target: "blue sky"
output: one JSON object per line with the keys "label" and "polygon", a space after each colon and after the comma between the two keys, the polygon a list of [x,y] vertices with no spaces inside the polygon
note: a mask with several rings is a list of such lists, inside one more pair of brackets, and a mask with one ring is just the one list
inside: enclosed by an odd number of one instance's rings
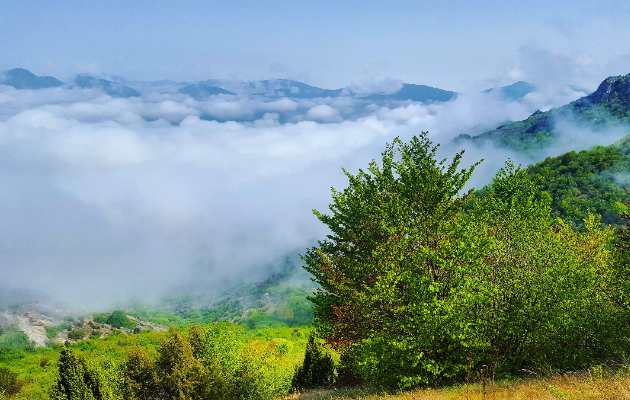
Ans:
{"label": "blue sky", "polygon": [[64,79],[77,72],[101,72],[139,79],[198,80],[212,78],[238,79],[293,78],[327,88],[335,88],[371,80],[390,78],[462,91],[472,86],[508,83],[518,78],[535,78],[516,73],[526,57],[534,52],[571,58],[578,64],[590,63],[602,74],[630,72],[622,60],[630,51],[628,20],[630,7],[620,2],[578,1],[197,1],[68,1],[0,0],[0,68],[26,67],[39,74],[51,74]]}

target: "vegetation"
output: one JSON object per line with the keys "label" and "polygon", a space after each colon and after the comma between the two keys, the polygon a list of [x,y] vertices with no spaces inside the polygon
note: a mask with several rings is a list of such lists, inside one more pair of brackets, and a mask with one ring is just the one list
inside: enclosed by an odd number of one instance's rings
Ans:
{"label": "vegetation", "polygon": [[335,383],[336,377],[336,364],[334,360],[333,354],[320,343],[316,341],[315,336],[311,335],[308,342],[303,363],[297,367],[292,383],[292,388],[297,391],[316,388],[329,387]]}
{"label": "vegetation", "polygon": [[68,338],[71,339],[76,340],[80,340],[84,338],[85,337],[85,333],[82,331],[78,330],[74,330],[68,333]]}
{"label": "vegetation", "polygon": [[20,392],[24,384],[24,382],[18,378],[18,374],[13,372],[8,369],[4,368],[0,368],[0,399],[4,397],[12,397]]}
{"label": "vegetation", "polygon": [[501,374],[515,374],[524,369],[539,368],[573,370],[610,360],[622,360],[629,350],[628,309],[619,305],[630,288],[619,283],[610,249],[614,235],[610,228],[602,228],[599,219],[589,214],[583,232],[574,231],[570,223],[551,219],[550,196],[538,190],[539,180],[531,178],[526,171],[509,164],[495,177],[485,196],[474,200],[470,193],[459,194],[474,169],[457,171],[461,155],[457,154],[450,165],[435,160],[435,149],[424,134],[405,144],[397,139],[384,152],[381,166],[374,162],[355,176],[348,173],[349,187],[340,192],[333,190],[332,216],[314,212],[333,233],[304,255],[305,267],[322,287],[311,299],[314,305],[315,326],[324,338],[346,357],[349,367],[365,381],[394,388],[464,380],[470,367],[498,364]]}
{"label": "vegetation", "polygon": [[115,328],[124,328],[133,329],[138,325],[136,323],[131,321],[123,311],[116,310],[107,318],[106,323],[110,325]]}
{"label": "vegetation", "polygon": [[609,78],[602,83],[596,92],[565,105],[545,112],[537,111],[525,120],[506,124],[477,136],[471,138],[467,135],[462,135],[459,139],[467,139],[478,145],[490,141],[499,146],[526,153],[541,150],[553,144],[560,136],[556,123],[562,121],[575,123],[582,127],[597,132],[607,128],[620,126],[629,131],[627,124],[630,116],[630,99],[629,95],[630,75]]}
{"label": "vegetation", "polygon": [[[526,170],[508,162],[487,187],[477,192],[462,192],[477,163],[468,169],[460,169],[461,152],[451,162],[435,160],[436,149],[424,133],[405,144],[397,138],[384,152],[380,164],[375,161],[356,175],[348,174],[349,186],[341,192],[334,189],[330,215],[314,212],[332,233],[303,256],[305,267],[320,287],[307,301],[303,296],[308,290],[287,284],[294,267],[281,270],[267,282],[235,292],[250,294],[247,302],[226,297],[205,308],[204,299],[196,295],[172,297],[168,312],[137,308],[131,314],[170,325],[170,332],[114,329],[110,337],[100,338],[100,323],[128,329],[136,326],[122,311],[95,315],[88,339],[66,347],[34,348],[16,326],[4,327],[0,337],[0,393],[26,399],[274,399],[311,389],[351,383],[388,390],[427,388],[447,384],[454,386],[447,390],[425,389],[433,396],[445,398],[483,397],[489,388],[507,394],[525,371],[589,371],[591,386],[628,382],[628,367],[624,365],[630,351],[630,230],[623,228],[630,220],[623,197],[596,198],[600,190],[583,187],[606,171],[628,169],[626,143],[548,159]],[[528,381],[550,396],[567,397],[569,392],[557,378]],[[589,213],[602,208],[621,213],[614,228],[603,224],[599,216]],[[579,197],[588,204],[567,201],[573,184],[594,196]],[[312,321],[315,328],[289,328],[285,325]],[[69,331],[68,338],[83,338],[84,330]],[[575,386],[596,393],[580,380]],[[46,330],[49,337],[56,336],[60,328]],[[83,327],[83,322],[70,318],[68,323]],[[216,322],[230,318],[239,323]],[[564,204],[581,205],[574,210]],[[344,391],[354,397],[364,394]],[[610,371],[602,365],[615,365]]]}
{"label": "vegetation", "polygon": [[[21,390],[13,399],[48,399],[59,378],[61,355],[66,348],[73,356],[63,365],[75,365],[74,372],[81,368],[97,380],[108,399],[127,399],[125,371],[129,371],[128,362],[134,352],[143,352],[156,366],[164,342],[170,341],[174,331],[183,340],[191,342],[193,328],[183,328],[168,332],[143,332],[139,334],[124,334],[87,340],[65,346],[43,348],[11,349],[0,363],[2,367],[10,370],[21,384]],[[216,382],[233,383],[232,377],[237,376],[239,385],[243,387],[242,394],[247,387],[250,398],[256,398],[256,393],[268,396],[281,390],[283,394],[289,390],[295,367],[302,362],[310,330],[306,327],[294,328],[269,328],[250,330],[238,324],[222,323],[198,328],[205,344],[192,347],[199,349],[205,346],[208,350],[203,357],[196,353],[197,357],[204,359],[204,369],[222,378]],[[220,391],[225,387],[215,385],[213,390]],[[49,360],[44,367],[40,366],[44,359]],[[169,352],[175,359],[178,352]],[[79,364],[85,367],[75,367]],[[171,350],[178,348],[171,346]]]}

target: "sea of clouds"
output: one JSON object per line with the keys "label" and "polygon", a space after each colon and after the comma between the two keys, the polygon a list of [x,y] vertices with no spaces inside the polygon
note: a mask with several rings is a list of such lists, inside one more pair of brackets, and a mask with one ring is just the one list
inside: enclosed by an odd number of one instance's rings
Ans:
{"label": "sea of clouds", "polygon": [[[261,268],[284,254],[300,252],[328,233],[310,210],[326,210],[330,200],[330,187],[343,188],[347,183],[342,167],[353,173],[381,155],[386,143],[398,136],[405,141],[424,130],[435,143],[441,143],[440,156],[449,157],[462,148],[451,141],[461,133],[477,134],[507,121],[522,120],[536,110],[562,105],[584,94],[570,89],[531,93],[520,101],[507,101],[498,93],[463,93],[448,103],[423,104],[407,102],[383,105],[349,97],[318,99],[271,99],[260,97],[218,95],[201,102],[178,93],[146,93],[136,98],[113,98],[94,90],[65,87],[33,91],[0,86],[0,274],[5,285],[27,287],[65,300],[76,306],[89,306],[116,299],[151,296],[188,281],[208,288],[235,276],[256,277]],[[562,150],[585,148],[601,142],[567,124],[563,129],[567,136],[560,148],[548,149],[546,154],[527,157],[489,146],[467,150],[464,165],[485,158],[471,182],[471,186],[484,186],[509,157],[524,165]]]}

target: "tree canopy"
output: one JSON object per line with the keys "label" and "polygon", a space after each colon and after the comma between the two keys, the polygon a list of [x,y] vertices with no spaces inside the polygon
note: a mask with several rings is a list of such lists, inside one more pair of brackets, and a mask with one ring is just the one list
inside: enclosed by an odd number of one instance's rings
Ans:
{"label": "tree canopy", "polygon": [[315,324],[321,336],[343,353],[355,373],[367,380],[390,386],[406,387],[424,383],[434,383],[466,376],[469,357],[474,365],[491,364],[498,353],[502,371],[513,372],[532,366],[564,369],[577,368],[598,360],[620,358],[628,349],[629,332],[617,322],[628,319],[628,311],[614,303],[628,288],[615,283],[612,252],[613,231],[601,225],[597,217],[588,215],[583,233],[574,231],[571,224],[551,217],[551,197],[538,189],[540,182],[530,177],[526,171],[509,163],[498,173],[482,199],[462,191],[477,164],[468,169],[459,169],[462,153],[457,153],[450,163],[436,160],[436,147],[423,132],[406,144],[396,138],[382,154],[381,163],[374,162],[356,175],[348,173],[349,185],[342,191],[333,190],[330,215],[313,212],[332,232],[303,256],[305,267],[321,287],[311,298],[314,305]]}

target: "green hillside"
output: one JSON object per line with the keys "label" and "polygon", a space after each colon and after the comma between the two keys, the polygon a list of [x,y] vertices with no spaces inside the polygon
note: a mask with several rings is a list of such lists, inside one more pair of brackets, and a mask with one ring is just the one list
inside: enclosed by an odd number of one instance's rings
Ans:
{"label": "green hillside", "polygon": [[572,102],[564,106],[544,112],[537,111],[525,120],[502,125],[495,129],[473,137],[464,134],[458,137],[457,141],[469,141],[476,145],[480,145],[490,142],[499,147],[506,148],[525,153],[542,149],[551,145],[559,138],[560,134],[557,128],[557,123],[561,121],[568,121],[597,132],[614,126],[626,126],[630,112],[630,74],[626,75],[610,77],[603,81],[595,92]]}

